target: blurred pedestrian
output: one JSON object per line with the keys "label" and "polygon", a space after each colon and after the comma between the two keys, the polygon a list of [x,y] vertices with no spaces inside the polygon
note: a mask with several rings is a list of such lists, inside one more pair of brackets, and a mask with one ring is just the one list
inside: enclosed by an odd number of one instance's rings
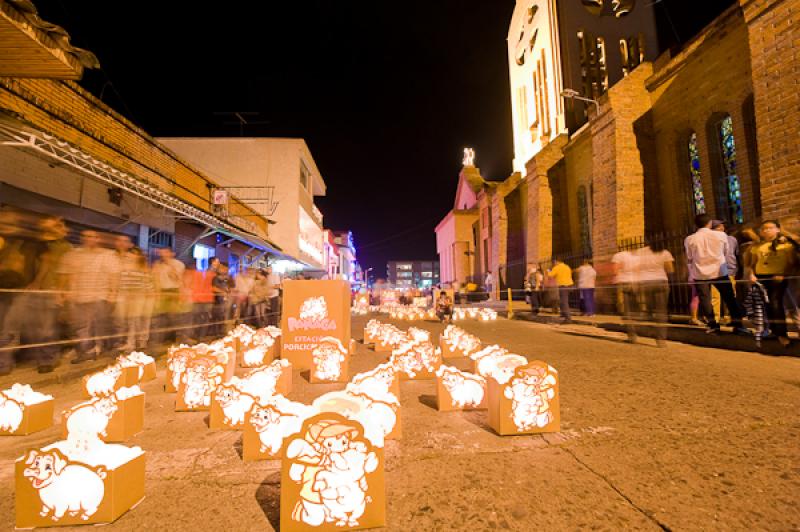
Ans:
{"label": "blurred pedestrian", "polygon": [[487,299],[492,300],[494,296],[494,282],[492,273],[488,270],[484,279],[484,283],[486,291],[488,295]]}
{"label": "blurred pedestrian", "polygon": [[231,293],[233,286],[233,281],[228,272],[228,265],[218,262],[215,264],[216,271],[211,281],[214,296],[213,317],[214,326],[212,333],[221,336],[227,333],[228,328],[228,322],[232,305],[231,300]]}
{"label": "blurred pedestrian", "polygon": [[[131,273],[135,278],[139,272],[136,258],[133,252],[134,246],[130,238],[126,235],[115,235],[112,241],[113,249],[119,264],[119,276],[118,283],[121,283],[122,277]],[[126,301],[121,300],[115,301],[113,318],[109,330],[115,337],[109,342],[112,347],[125,350],[130,322],[125,315],[131,308]]]}
{"label": "blurred pedestrian", "polygon": [[185,273],[186,292],[189,296],[191,304],[191,310],[189,314],[189,319],[191,323],[191,337],[201,342],[207,335],[216,334],[214,323],[213,311],[215,296],[213,288],[213,281],[217,275],[215,271],[210,269],[203,271],[196,268],[196,263],[190,263]]}
{"label": "blurred pedestrian", "polygon": [[784,298],[788,284],[787,277],[793,272],[797,265],[797,255],[800,245],[795,239],[782,234],[780,225],[777,220],[767,220],[761,224],[760,231],[761,241],[751,248],[752,271],[750,279],[753,282],[760,282],[766,290],[769,299],[766,310],[770,329],[782,346],[787,347],[790,342],[788,335],[784,305]]}
{"label": "blurred pedestrian", "polygon": [[281,280],[278,274],[274,272],[272,266],[268,266],[265,270],[265,275],[268,288],[267,297],[269,303],[267,307],[267,320],[269,325],[278,325],[280,314]]}
{"label": "blurred pedestrian", "polygon": [[166,342],[172,339],[178,340],[187,335],[182,328],[184,324],[184,309],[181,294],[185,265],[175,258],[174,252],[169,248],[158,248],[157,253],[158,259],[153,265],[152,272],[157,298],[154,311],[154,323],[158,330],[155,338],[156,342]]}
{"label": "blurred pedestrian", "polygon": [[235,308],[234,320],[246,323],[250,322],[253,314],[249,304],[249,296],[253,288],[255,281],[255,277],[254,270],[250,268],[243,268],[243,270],[236,275],[234,280]]}
{"label": "blurred pedestrian", "polygon": [[595,285],[597,273],[592,264],[591,260],[585,259],[580,267],[576,268],[577,286],[579,290],[580,298],[583,314],[586,316],[595,316]]}
{"label": "blurred pedestrian", "polygon": [[445,322],[452,323],[453,307],[453,301],[449,297],[446,291],[442,290],[439,294],[436,303],[436,314],[440,322]]}
{"label": "blurred pedestrian", "polygon": [[[614,267],[614,282],[617,288],[618,299],[621,299],[621,307],[620,312],[623,316],[625,321],[629,323],[639,315],[640,309],[639,295],[636,289],[636,276],[638,268],[637,257],[630,251],[624,250],[616,253],[612,258],[612,263]],[[626,327],[628,334],[628,342],[633,343],[637,342],[636,329],[629,324]]]}
{"label": "blurred pedestrian", "polygon": [[558,295],[560,306],[561,323],[572,323],[569,297],[574,285],[571,268],[559,259],[553,259],[553,266],[548,272],[548,277],[555,280],[558,288]]}
{"label": "blurred pedestrian", "polygon": [[633,253],[635,260],[633,264],[636,269],[634,280],[635,291],[637,292],[639,305],[636,310],[641,309],[641,313],[635,312],[628,321],[628,334],[631,341],[635,342],[637,337],[636,320],[644,321],[647,317],[651,315],[656,324],[656,342],[658,347],[665,347],[667,333],[669,290],[669,275],[674,272],[674,259],[671,253],[658,243],[646,241],[645,246],[637,250]]}
{"label": "blurred pedestrian", "polygon": [[100,247],[100,234],[93,230],[84,230],[81,234],[81,246],[67,253],[64,257],[59,270],[64,276],[70,308],[70,317],[73,333],[78,342],[78,353],[71,363],[78,363],[95,358],[111,346],[114,304],[117,300],[120,265],[119,259],[112,250]]}
{"label": "blurred pedestrian", "polygon": [[711,286],[715,287],[719,292],[722,299],[730,310],[732,318],[731,324],[736,334],[750,335],[748,331],[742,327],[743,311],[736,300],[732,284],[728,276],[728,249],[729,245],[727,235],[711,229],[712,219],[706,214],[701,214],[696,217],[695,223],[697,228],[696,232],[686,237],[685,244],[688,265],[697,290],[700,302],[700,312],[705,317],[707,324],[706,333],[711,334],[719,334],[720,327],[715,315],[711,299]]}
{"label": "blurred pedestrian", "polygon": [[130,256],[123,257],[123,265],[120,273],[119,290],[119,299],[117,305],[117,311],[122,325],[120,330],[125,343],[119,348],[123,351],[145,350],[149,341],[150,331],[150,325],[155,299],[155,284],[144,254],[139,248],[134,247],[125,252]]}
{"label": "blurred pedestrian", "polygon": [[268,283],[266,271],[260,270],[255,273],[253,287],[248,297],[249,305],[253,319],[253,327],[263,327],[267,325],[267,320],[269,300],[269,295],[272,290]]}
{"label": "blurred pedestrian", "polygon": [[[712,220],[711,230],[724,233],[728,241],[728,245],[726,251],[726,261],[727,275],[730,280],[735,296],[737,292],[736,280],[739,269],[738,255],[739,253],[739,244],[737,239],[733,236],[727,234],[725,222],[721,220]],[[720,296],[716,288],[712,287],[711,291],[712,297],[712,304],[716,315],[720,317],[720,322],[723,323],[723,317],[730,313]],[[737,302],[741,303],[741,298],[737,298]]]}
{"label": "blurred pedestrian", "polygon": [[528,300],[533,315],[538,315],[542,304],[543,274],[536,264],[530,264],[526,278],[526,289],[528,293]]}

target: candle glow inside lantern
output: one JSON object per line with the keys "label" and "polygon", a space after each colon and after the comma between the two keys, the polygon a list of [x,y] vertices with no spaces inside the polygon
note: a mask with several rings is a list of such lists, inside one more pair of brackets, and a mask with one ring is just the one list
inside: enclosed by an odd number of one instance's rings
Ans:
{"label": "candle glow inside lantern", "polygon": [[385,525],[385,490],[383,448],[372,443],[365,435],[365,429],[359,422],[331,412],[324,412],[307,419],[299,432],[288,440],[282,462],[281,487],[281,529],[288,531],[320,530],[324,531],[345,530],[380,527]]}
{"label": "candle glow inside lantern", "polygon": [[504,383],[491,379],[487,379],[489,400],[489,410],[488,423],[493,430],[501,435],[531,434],[535,433],[556,432],[560,431],[560,413],[557,371],[546,363],[538,360],[524,365],[516,366],[512,376]]}
{"label": "candle glow inside lantern", "polygon": [[54,401],[52,396],[34,391],[31,386],[15,383],[10,388],[0,392],[0,435],[26,435],[46,429],[53,424]]}
{"label": "candle glow inside lantern", "polygon": [[127,382],[126,386],[132,386],[139,383],[156,379],[156,366],[155,359],[142,352],[134,351],[129,354],[117,357],[117,362],[123,367],[132,367],[136,368],[136,377],[135,382]]}
{"label": "candle glow inside lantern", "polygon": [[242,428],[246,420],[246,415],[256,403],[265,403],[271,400],[276,394],[288,394],[291,390],[291,364],[285,360],[277,360],[268,366],[251,371],[242,378],[234,377],[229,381],[218,385],[212,396],[208,426],[212,429],[237,430]]}

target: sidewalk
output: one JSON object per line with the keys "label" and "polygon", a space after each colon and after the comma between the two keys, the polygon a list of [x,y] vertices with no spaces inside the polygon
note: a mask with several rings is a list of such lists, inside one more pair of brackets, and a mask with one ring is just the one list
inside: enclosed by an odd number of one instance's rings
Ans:
{"label": "sidewalk", "polygon": [[[800,340],[797,333],[790,332],[790,338],[794,341],[788,348],[784,348],[775,340],[765,340],[759,348],[754,338],[732,335],[730,327],[722,327],[722,335],[708,335],[703,328],[689,324],[689,316],[681,315],[671,315],[668,327],[668,340],[704,347],[762,353],[767,355],[800,357]],[[572,324],[598,327],[612,332],[627,332],[623,318],[617,315],[599,314],[591,317],[581,316],[573,309]],[[531,313],[529,305],[523,301],[511,301],[515,319],[559,326],[559,315],[546,311],[535,316]],[[501,317],[507,317],[508,301],[485,301],[464,306],[488,307],[496,310]],[[655,326],[645,324],[637,327],[637,334],[642,337],[655,338]]]}

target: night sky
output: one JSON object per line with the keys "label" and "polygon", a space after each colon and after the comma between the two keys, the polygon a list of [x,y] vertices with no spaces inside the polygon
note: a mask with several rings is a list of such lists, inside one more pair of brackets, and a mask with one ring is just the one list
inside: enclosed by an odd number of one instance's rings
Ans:
{"label": "night sky", "polygon": [[[304,137],[327,184],[327,197],[317,199],[328,229],[352,229],[361,263],[381,276],[387,260],[436,258],[434,227],[452,206],[464,146],[473,146],[484,178],[501,180],[510,174],[512,155],[511,116],[505,41],[515,0],[330,1],[194,2],[115,2],[88,0],[34,0],[43,18],[66,28],[74,44],[96,53],[103,69],[86,72],[82,85],[154,136],[239,136],[240,128],[219,112],[255,112],[244,136]],[[668,47],[687,40],[733,0],[657,0],[661,41]]]}

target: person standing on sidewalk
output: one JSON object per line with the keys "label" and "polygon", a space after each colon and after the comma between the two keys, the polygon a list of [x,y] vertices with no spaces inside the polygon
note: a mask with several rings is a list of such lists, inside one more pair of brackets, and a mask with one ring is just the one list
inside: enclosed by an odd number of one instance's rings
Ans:
{"label": "person standing on sidewalk", "polygon": [[572,271],[570,267],[558,259],[553,259],[553,266],[548,273],[548,277],[554,279],[557,286],[559,298],[561,323],[572,323],[569,296],[573,286]]}
{"label": "person standing on sidewalk", "polygon": [[[738,240],[733,236],[727,235],[725,222],[721,220],[712,220],[712,224],[711,229],[722,233],[726,235],[728,242],[726,256],[727,276],[731,281],[735,296],[737,294],[736,277],[738,271],[739,260],[738,262],[739,245]],[[721,322],[723,316],[726,312],[730,315],[730,311],[721,300],[718,291],[712,287],[712,303],[715,313],[719,316]],[[742,298],[737,297],[737,301],[741,304]]]}
{"label": "person standing on sidewalk", "polygon": [[792,274],[796,266],[798,249],[800,251],[800,243],[781,234],[780,224],[775,220],[769,220],[762,223],[760,230],[761,241],[751,248],[752,272],[750,278],[751,282],[760,282],[767,291],[769,300],[767,306],[767,313],[770,329],[783,347],[787,347],[790,342],[788,335],[784,305],[784,298],[788,283],[786,277]]}
{"label": "person standing on sidewalk", "polygon": [[529,301],[533,315],[538,315],[542,303],[541,299],[544,279],[541,271],[536,264],[530,264],[528,272],[526,282],[529,292]]}
{"label": "person standing on sidewalk", "polygon": [[732,319],[731,323],[735,334],[749,335],[749,331],[741,326],[744,313],[735,297],[733,287],[728,275],[727,259],[728,253],[728,239],[726,233],[711,230],[712,218],[706,214],[699,214],[695,220],[697,231],[687,237],[684,242],[691,277],[694,281],[699,297],[701,314],[706,318],[708,334],[718,334],[720,330],[714,311],[711,298],[711,286],[715,287],[730,311]]}
{"label": "person standing on sidewalk", "polygon": [[614,279],[617,289],[617,294],[618,300],[621,300],[621,307],[620,312],[625,320],[629,343],[635,343],[637,339],[636,329],[632,322],[639,317],[641,309],[639,298],[639,294],[636,289],[638,265],[638,259],[636,255],[630,251],[624,250],[616,253],[612,258],[612,263],[614,267]]}
{"label": "person standing on sidewalk", "polygon": [[577,286],[579,290],[582,307],[584,316],[595,316],[595,311],[594,297],[595,293],[595,286],[597,273],[593,266],[591,260],[585,259],[582,265],[576,269]]}
{"label": "person standing on sidewalk", "polygon": [[104,352],[104,348],[111,345],[110,339],[104,338],[109,335],[112,323],[113,311],[117,298],[120,267],[119,259],[112,250],[99,247],[100,236],[95,230],[84,230],[81,234],[81,246],[64,255],[60,270],[66,281],[73,333],[78,342],[78,353],[71,363],[76,364],[91,359]]}
{"label": "person standing on sidewalk", "polygon": [[484,283],[488,296],[487,300],[492,301],[494,294],[493,290],[494,286],[493,277],[491,272],[487,271],[484,281]]}

